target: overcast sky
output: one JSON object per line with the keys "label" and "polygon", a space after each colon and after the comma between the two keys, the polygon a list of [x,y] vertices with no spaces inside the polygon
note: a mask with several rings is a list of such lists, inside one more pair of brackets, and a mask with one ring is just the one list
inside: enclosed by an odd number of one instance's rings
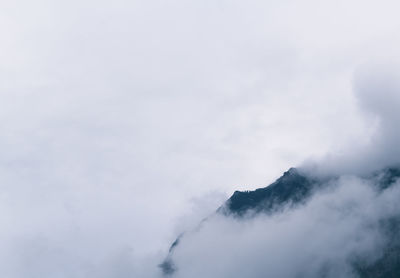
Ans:
{"label": "overcast sky", "polygon": [[253,189],[267,185],[288,168],[328,153],[341,153],[348,146],[367,143],[376,125],[376,118],[367,115],[357,100],[357,74],[378,64],[383,68],[398,57],[400,21],[398,1],[320,1],[314,0],[292,1],[234,1],[216,0],[194,1],[172,0],[127,1],[123,0],[38,1],[4,0],[0,3],[0,241],[0,277],[53,277],[63,268],[59,277],[103,277],[99,273],[108,271],[117,278],[116,269],[133,266],[132,259],[163,255],[177,234],[215,209],[236,189]]}

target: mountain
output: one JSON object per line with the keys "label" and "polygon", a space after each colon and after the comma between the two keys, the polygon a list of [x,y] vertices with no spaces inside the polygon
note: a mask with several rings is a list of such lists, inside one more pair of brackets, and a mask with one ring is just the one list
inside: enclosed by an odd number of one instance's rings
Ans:
{"label": "mountain", "polygon": [[[261,214],[270,215],[288,210],[292,210],[306,204],[312,197],[316,193],[333,184],[340,177],[327,177],[321,178],[313,177],[296,168],[292,168],[287,171],[271,185],[251,191],[236,191],[221,207],[217,209],[216,213],[228,217],[234,217],[238,219],[247,219]],[[379,251],[383,254],[376,260],[371,263],[360,257],[353,258],[351,264],[358,278],[383,278],[400,277],[400,210],[397,214],[391,215],[380,220],[380,231],[385,235],[387,244]],[[392,187],[400,176],[400,168],[387,168],[359,178],[367,181],[374,186],[376,192],[383,192]],[[179,248],[180,239],[186,235],[182,234],[171,246],[168,256],[160,266],[164,275],[172,276],[177,269],[173,261],[174,248]]]}
{"label": "mountain", "polygon": [[218,211],[227,214],[234,214],[238,216],[242,216],[250,211],[255,214],[260,213],[272,213],[281,209],[285,206],[295,206],[296,204],[303,203],[310,197],[314,189],[320,186],[320,183],[302,174],[295,168],[291,168],[282,175],[277,181],[266,187],[257,189],[253,191],[235,191],[234,193]]}

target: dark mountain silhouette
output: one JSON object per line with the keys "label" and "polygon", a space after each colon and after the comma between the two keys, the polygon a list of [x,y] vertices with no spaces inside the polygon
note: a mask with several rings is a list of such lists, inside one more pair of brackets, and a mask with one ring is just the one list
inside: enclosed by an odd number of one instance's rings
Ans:
{"label": "dark mountain silhouette", "polygon": [[277,181],[266,187],[257,189],[253,191],[235,191],[233,195],[228,199],[225,205],[221,207],[218,211],[227,214],[234,214],[238,216],[242,216],[249,212],[256,214],[259,213],[272,213],[281,209],[286,206],[294,206],[299,203],[304,203],[311,195],[314,189],[320,187],[320,183],[302,174],[296,168],[291,168],[280,177]]}
{"label": "dark mountain silhouette", "polygon": [[[286,209],[293,209],[306,203],[314,193],[328,185],[338,177],[315,178],[310,176],[295,168],[291,168],[273,183],[266,187],[257,189],[253,191],[236,191],[221,207],[217,209],[216,213],[222,214],[228,217],[247,218],[261,213],[266,214],[271,214],[278,213]],[[400,211],[398,216],[382,219],[380,225],[382,232],[387,238],[388,243],[382,251],[382,256],[372,264],[365,261],[361,258],[353,258],[352,263],[354,270],[360,278],[383,278],[400,277]],[[372,181],[378,192],[383,191],[391,187],[400,177],[400,168],[386,168],[361,178]],[[177,269],[173,262],[173,253],[175,248],[179,248],[179,241],[185,234],[181,234],[171,246],[167,257],[162,264],[159,265],[164,275],[171,276]]]}

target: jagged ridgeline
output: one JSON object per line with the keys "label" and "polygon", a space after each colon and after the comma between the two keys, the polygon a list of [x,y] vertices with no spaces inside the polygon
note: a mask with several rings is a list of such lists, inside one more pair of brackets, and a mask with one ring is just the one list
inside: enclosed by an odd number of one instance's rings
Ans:
{"label": "jagged ridgeline", "polygon": [[218,212],[226,214],[233,214],[237,216],[242,216],[247,213],[261,213],[259,212],[270,213],[279,210],[288,205],[292,206],[306,201],[311,194],[311,192],[320,184],[314,179],[308,178],[304,175],[300,174],[298,170],[293,167],[286,172],[276,181],[270,185],[264,188],[260,188],[253,191],[235,191],[233,195],[227,201],[225,205],[218,209]]}
{"label": "jagged ridgeline", "polygon": [[[228,217],[233,217],[239,219],[247,219],[261,214],[270,215],[281,212],[285,210],[291,210],[306,204],[315,193],[330,185],[334,184],[339,177],[327,177],[321,178],[313,177],[295,168],[292,168],[285,172],[282,176],[269,186],[252,191],[236,191],[221,207],[217,209],[216,213]],[[357,277],[366,278],[383,278],[400,277],[400,211],[395,215],[381,219],[379,225],[381,232],[386,238],[387,243],[383,249],[378,251],[382,254],[378,258],[371,263],[357,257],[351,260],[351,265]],[[400,176],[400,170],[397,166],[396,168],[387,168],[373,173],[367,176],[359,177],[370,182],[378,194],[392,187]],[[164,275],[173,277],[174,273],[180,269],[174,265],[173,256],[174,250],[179,247],[180,239],[186,235],[182,234],[171,246],[167,257],[160,267]]]}

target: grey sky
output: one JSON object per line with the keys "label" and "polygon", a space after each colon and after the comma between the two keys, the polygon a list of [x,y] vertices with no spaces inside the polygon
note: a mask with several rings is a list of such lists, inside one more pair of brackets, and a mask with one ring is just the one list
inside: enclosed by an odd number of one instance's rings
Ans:
{"label": "grey sky", "polygon": [[[255,1],[90,1],[7,1],[0,2],[0,201],[0,241],[6,245],[0,252],[5,277],[53,277],[63,264],[65,277],[83,277],[89,272],[95,278],[101,266],[115,276],[114,257],[123,256],[129,269],[132,258],[123,252],[141,260],[148,256],[162,256],[171,241],[189,222],[194,223],[213,210],[235,189],[251,189],[266,185],[288,168],[301,164],[304,160],[331,152],[336,153],[355,143],[369,141],[375,121],[365,121],[365,115],[357,107],[353,91],[354,72],[378,61],[391,61],[398,55],[399,5],[396,1]],[[46,261],[55,260],[51,267]]]}

